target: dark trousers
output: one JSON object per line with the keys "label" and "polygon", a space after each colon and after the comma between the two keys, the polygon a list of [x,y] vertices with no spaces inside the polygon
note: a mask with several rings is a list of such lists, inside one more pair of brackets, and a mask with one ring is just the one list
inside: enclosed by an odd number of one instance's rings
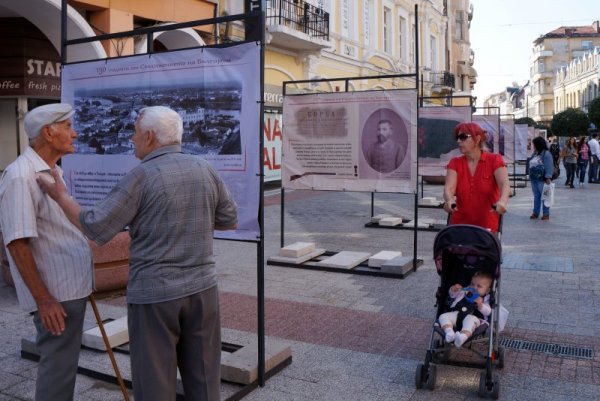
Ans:
{"label": "dark trousers", "polygon": [[564,163],[566,170],[566,183],[567,183],[572,186],[574,181],[576,168],[577,164],[575,163]]}
{"label": "dark trousers", "polygon": [[135,401],[176,401],[176,374],[179,367],[186,401],[220,401],[220,371],[221,343],[219,309],[217,285],[199,293],[175,300],[150,304],[128,304],[128,324],[130,340],[131,365],[134,397]]}
{"label": "dark trousers", "polygon": [[35,401],[72,401],[79,358],[87,298],[77,300],[60,302],[67,314],[65,321],[65,331],[56,337],[44,328],[37,312],[33,313],[33,320],[37,330],[36,347],[40,357],[37,372]]}
{"label": "dark trousers", "polygon": [[588,161],[586,160],[582,161],[579,161],[578,163],[579,177],[579,181],[580,183],[584,183],[585,181],[585,176],[587,168]]}
{"label": "dark trousers", "polygon": [[599,160],[597,156],[596,155],[592,155],[590,162],[590,172],[588,182],[595,182],[599,180],[598,174]]}

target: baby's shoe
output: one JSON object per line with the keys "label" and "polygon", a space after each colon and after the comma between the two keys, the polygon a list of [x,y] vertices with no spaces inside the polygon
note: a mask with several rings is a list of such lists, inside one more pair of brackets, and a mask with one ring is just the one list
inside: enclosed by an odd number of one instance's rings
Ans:
{"label": "baby's shoe", "polygon": [[469,337],[461,332],[457,332],[456,331],[455,336],[454,344],[456,348],[460,348],[465,342],[468,338]]}
{"label": "baby's shoe", "polygon": [[448,330],[446,331],[445,332],[445,340],[447,343],[451,343],[454,342],[455,338],[455,334],[452,330]]}

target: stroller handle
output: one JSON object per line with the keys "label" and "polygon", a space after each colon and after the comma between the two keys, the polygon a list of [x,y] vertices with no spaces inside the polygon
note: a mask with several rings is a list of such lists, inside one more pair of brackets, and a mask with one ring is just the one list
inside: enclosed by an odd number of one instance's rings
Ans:
{"label": "stroller handle", "polygon": [[[497,232],[500,233],[502,232],[503,219],[503,215],[501,213],[499,216],[498,227]],[[454,210],[456,207],[457,205],[454,201],[451,205],[451,210]],[[448,213],[447,224],[448,225],[450,225],[450,221],[451,213]],[[491,207],[493,210],[497,210],[497,204],[492,204]]]}

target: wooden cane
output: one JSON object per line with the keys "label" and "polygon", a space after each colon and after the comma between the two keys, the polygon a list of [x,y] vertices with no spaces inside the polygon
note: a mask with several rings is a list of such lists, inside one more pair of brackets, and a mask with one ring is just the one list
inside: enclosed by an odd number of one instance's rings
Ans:
{"label": "wooden cane", "polygon": [[105,347],[110,359],[119,385],[123,395],[125,401],[130,401],[128,393],[123,380],[120,373],[113,351],[111,347],[101,318],[94,299],[93,294],[89,294],[89,299],[97,322],[105,345]]}

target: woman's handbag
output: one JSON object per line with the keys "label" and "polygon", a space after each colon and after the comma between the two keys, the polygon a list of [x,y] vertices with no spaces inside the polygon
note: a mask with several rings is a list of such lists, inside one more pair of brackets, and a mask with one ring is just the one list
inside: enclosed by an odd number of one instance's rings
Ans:
{"label": "woman's handbag", "polygon": [[539,154],[532,157],[529,161],[529,175],[531,180],[535,180],[539,181],[544,180],[545,175],[545,171],[543,162],[541,156]]}

